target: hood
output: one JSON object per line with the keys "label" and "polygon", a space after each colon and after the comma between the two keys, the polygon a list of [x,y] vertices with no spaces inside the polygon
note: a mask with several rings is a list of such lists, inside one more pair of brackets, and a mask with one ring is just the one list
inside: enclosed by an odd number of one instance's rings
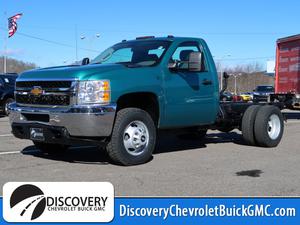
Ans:
{"label": "hood", "polygon": [[97,74],[103,74],[109,72],[117,71],[119,70],[126,69],[126,67],[122,65],[118,64],[103,64],[105,65],[97,64],[91,64],[87,65],[81,66],[78,65],[54,67],[39,69],[27,71],[23,73],[19,76],[18,80],[23,79],[55,79],[59,80],[64,79],[71,79],[86,80],[90,77]]}

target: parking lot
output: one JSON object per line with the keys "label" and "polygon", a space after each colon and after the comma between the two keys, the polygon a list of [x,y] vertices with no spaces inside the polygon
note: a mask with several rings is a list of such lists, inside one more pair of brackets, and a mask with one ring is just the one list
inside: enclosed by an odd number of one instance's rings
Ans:
{"label": "parking lot", "polygon": [[284,136],[281,143],[277,148],[269,149],[245,146],[241,138],[240,132],[236,130],[228,134],[220,133],[216,131],[209,132],[208,136],[203,141],[188,135],[178,135],[163,133],[159,133],[159,145],[153,158],[148,164],[130,167],[124,167],[111,164],[105,152],[92,147],[80,148],[72,148],[63,154],[52,156],[43,154],[33,146],[31,141],[15,139],[10,133],[10,128],[7,117],[0,118],[0,186],[9,181],[108,181],[114,184],[116,196],[299,196],[300,188],[300,111],[285,111],[287,119]]}

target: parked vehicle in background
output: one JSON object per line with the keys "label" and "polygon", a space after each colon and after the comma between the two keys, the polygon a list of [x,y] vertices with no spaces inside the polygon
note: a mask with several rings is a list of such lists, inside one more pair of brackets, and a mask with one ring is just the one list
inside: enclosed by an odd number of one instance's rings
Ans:
{"label": "parked vehicle in background", "polygon": [[279,39],[277,40],[276,57],[275,82],[275,93],[270,95],[270,101],[275,101],[284,102],[286,107],[292,109],[296,108],[300,109],[300,34],[297,35]]}
{"label": "parked vehicle in background", "polygon": [[14,102],[14,97],[15,83],[18,76],[17,74],[13,73],[8,73],[6,74],[0,74],[0,112],[5,115],[8,115],[9,113],[9,107],[8,107],[10,103]]}
{"label": "parked vehicle in background", "polygon": [[122,41],[109,48],[89,63],[88,59],[83,60],[82,65],[78,65],[49,68],[28,71],[21,74],[16,83],[16,103],[11,104],[10,120],[13,134],[19,138],[32,140],[37,148],[49,154],[58,151],[66,150],[70,145],[101,145],[105,147],[108,154],[114,162],[124,165],[132,165],[144,163],[150,160],[156,145],[158,129],[176,129],[193,131],[200,138],[204,137],[208,129],[217,129],[226,133],[235,128],[241,129],[245,142],[250,145],[265,147],[274,147],[278,145],[282,138],[284,127],[283,116],[278,105],[256,104],[241,101],[237,102],[220,101],[220,96],[224,95],[229,75],[224,72],[224,82],[223,89],[219,91],[218,76],[213,58],[205,40],[198,38],[188,38],[171,36],[159,38],[148,36],[129,41]]}
{"label": "parked vehicle in background", "polygon": [[270,85],[259,85],[261,86],[257,86],[253,93],[253,101],[256,102],[267,102],[269,100],[269,96],[272,94],[274,94],[274,87]]}
{"label": "parked vehicle in background", "polygon": [[234,102],[242,102],[243,100],[241,96],[239,95],[233,95],[232,100]]}
{"label": "parked vehicle in background", "polygon": [[254,100],[253,99],[253,93],[249,92],[243,92],[245,93],[241,93],[240,95],[243,101],[247,101],[246,102]]}
{"label": "parked vehicle in background", "polygon": [[223,101],[232,101],[233,99],[233,94],[230,92],[227,91],[223,92],[220,96],[220,100]]}

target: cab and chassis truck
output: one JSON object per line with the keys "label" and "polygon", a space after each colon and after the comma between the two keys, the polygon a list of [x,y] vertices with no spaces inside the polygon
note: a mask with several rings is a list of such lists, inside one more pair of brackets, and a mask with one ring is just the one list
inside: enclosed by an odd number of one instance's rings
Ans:
{"label": "cab and chassis truck", "polygon": [[[123,165],[132,165],[144,163],[150,160],[157,142],[157,131],[163,129],[196,132],[199,138],[203,138],[208,129],[217,129],[224,132],[228,132],[236,128],[240,129],[246,144],[255,146],[268,147],[274,147],[278,145],[282,137],[284,128],[284,122],[280,104],[235,102],[221,102],[220,97],[225,90],[219,91],[218,75],[212,55],[204,39],[176,37],[171,36],[159,38],[148,36],[129,41],[125,40],[109,48],[90,62],[86,57],[81,65],[76,65],[38,69],[24,72],[17,78],[15,96],[16,102],[10,105],[10,120],[13,134],[19,138],[32,140],[36,147],[48,154],[66,149],[72,145],[91,145],[104,146],[111,159],[116,163]],[[224,73],[226,87],[227,74]]]}

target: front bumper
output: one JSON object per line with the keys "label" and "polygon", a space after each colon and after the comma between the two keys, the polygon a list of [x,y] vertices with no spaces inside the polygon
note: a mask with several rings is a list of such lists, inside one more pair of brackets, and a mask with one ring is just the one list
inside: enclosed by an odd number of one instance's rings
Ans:
{"label": "front bumper", "polygon": [[116,110],[116,104],[104,105],[89,105],[83,106],[61,107],[39,107],[19,106],[15,103],[10,105],[10,122],[12,126],[14,135],[22,138],[14,133],[16,127],[23,127],[25,133],[22,137],[28,139],[28,135],[27,132],[29,127],[38,127],[42,126],[46,129],[60,129],[72,137],[84,137],[88,138],[101,137],[109,137],[112,131]]}

